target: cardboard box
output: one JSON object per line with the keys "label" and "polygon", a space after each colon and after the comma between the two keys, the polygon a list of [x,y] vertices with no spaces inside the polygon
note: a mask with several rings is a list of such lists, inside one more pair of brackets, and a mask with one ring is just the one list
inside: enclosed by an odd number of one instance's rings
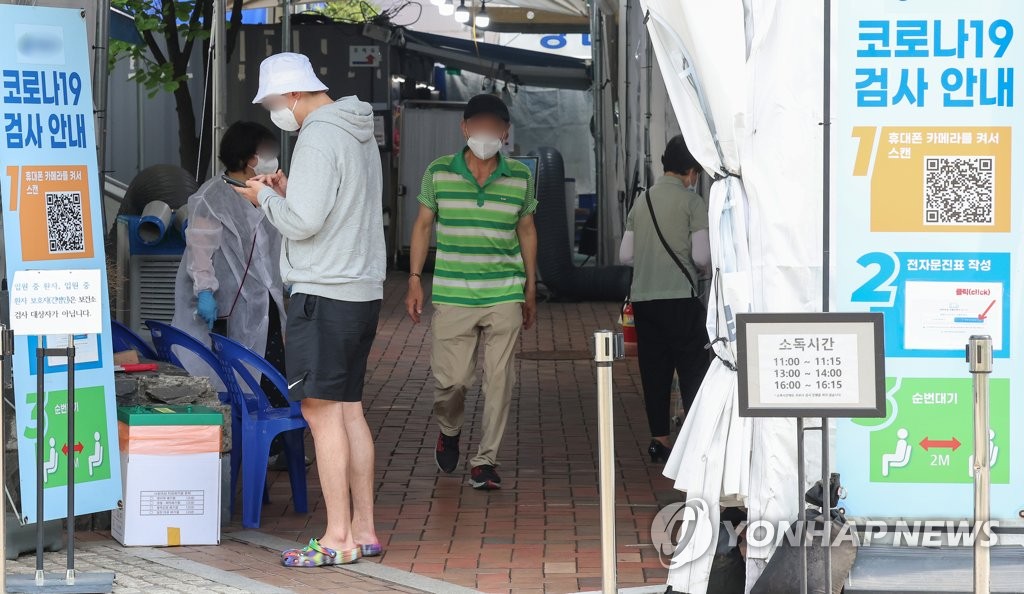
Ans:
{"label": "cardboard box", "polygon": [[112,536],[125,546],[217,545],[220,541],[221,480],[220,435],[223,418],[220,412],[197,406],[183,407],[123,407],[118,411],[123,487],[122,507],[112,512]]}

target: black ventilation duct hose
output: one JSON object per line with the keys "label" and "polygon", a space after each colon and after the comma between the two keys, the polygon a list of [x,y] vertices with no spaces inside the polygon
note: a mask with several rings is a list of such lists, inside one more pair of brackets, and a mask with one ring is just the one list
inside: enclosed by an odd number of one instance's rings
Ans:
{"label": "black ventilation duct hose", "polygon": [[141,171],[132,181],[126,191],[120,210],[119,215],[141,215],[147,204],[155,200],[165,202],[173,211],[185,205],[189,197],[195,193],[199,187],[192,174],[180,167],[173,165],[155,165]]}
{"label": "black ventilation duct hose", "polygon": [[541,147],[530,154],[538,157],[537,188],[538,205],[535,220],[538,236],[538,266],[542,281],[551,292],[553,299],[561,301],[622,301],[628,296],[633,268],[625,266],[594,267],[578,268],[573,264],[569,238],[566,202],[564,164],[560,153],[552,147]]}

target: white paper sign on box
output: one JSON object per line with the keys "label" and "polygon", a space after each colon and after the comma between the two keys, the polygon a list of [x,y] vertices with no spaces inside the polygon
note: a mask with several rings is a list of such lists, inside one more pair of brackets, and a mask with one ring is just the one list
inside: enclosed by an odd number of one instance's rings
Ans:
{"label": "white paper sign on box", "polygon": [[101,274],[100,269],[65,269],[61,270],[26,270],[16,271],[10,288],[11,328],[16,335],[92,334],[102,334],[103,313]]}
{"label": "white paper sign on box", "polygon": [[163,456],[122,452],[122,476],[125,483],[123,505],[112,512],[112,536],[124,546],[216,545],[220,543],[221,503],[220,457],[218,453],[206,453]]}

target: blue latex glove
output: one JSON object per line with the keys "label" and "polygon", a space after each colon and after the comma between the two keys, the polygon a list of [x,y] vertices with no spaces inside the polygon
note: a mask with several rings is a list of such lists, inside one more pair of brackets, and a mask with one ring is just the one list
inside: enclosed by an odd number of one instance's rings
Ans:
{"label": "blue latex glove", "polygon": [[212,330],[214,323],[217,319],[218,311],[217,303],[211,290],[205,290],[200,292],[197,298],[197,304],[196,313],[208,324],[208,328]]}

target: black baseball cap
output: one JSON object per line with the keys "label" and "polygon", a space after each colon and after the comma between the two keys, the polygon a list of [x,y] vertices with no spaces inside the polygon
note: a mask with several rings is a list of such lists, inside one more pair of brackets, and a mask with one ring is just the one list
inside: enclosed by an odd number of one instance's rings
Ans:
{"label": "black baseball cap", "polygon": [[464,121],[481,114],[492,115],[501,119],[507,123],[510,122],[510,114],[507,106],[498,96],[490,94],[479,94],[469,100],[464,111]]}

